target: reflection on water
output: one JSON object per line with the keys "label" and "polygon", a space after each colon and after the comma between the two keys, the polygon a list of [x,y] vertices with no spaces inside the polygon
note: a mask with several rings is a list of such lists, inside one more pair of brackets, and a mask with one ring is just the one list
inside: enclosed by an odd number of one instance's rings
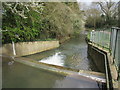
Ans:
{"label": "reflection on water", "polygon": [[[7,57],[3,57],[2,60],[3,58],[2,68],[3,66],[2,71],[3,69],[2,77],[3,75],[2,80],[3,89],[4,88],[103,88],[105,84],[103,83],[99,83],[90,79],[86,78],[82,76],[74,75],[64,76],[59,74],[44,70],[31,67],[17,62],[13,62],[14,61],[12,59]],[[13,63],[11,64],[10,64],[11,62]]]}
{"label": "reflection on water", "polygon": [[94,81],[90,79],[86,78],[82,76],[74,75],[68,75],[70,76],[66,76],[64,79],[60,80],[56,80],[54,87],[57,88],[67,88],[65,87],[74,88],[100,88],[100,89],[106,86],[105,85],[105,84]]}
{"label": "reflection on water", "polygon": [[8,64],[12,61],[12,59],[4,57],[3,60],[4,60],[2,66],[3,67],[2,70],[3,71],[2,74],[3,78],[2,76],[3,81],[2,79],[3,88],[6,88],[4,87],[9,88],[50,88],[54,87],[54,85],[57,79],[59,82],[59,80],[63,80],[65,76],[62,76],[62,75],[50,72],[40,69],[35,68],[19,63],[15,62],[11,65]]}
{"label": "reflection on water", "polygon": [[87,48],[87,44],[85,40],[85,35],[83,34],[81,34],[80,37],[75,38],[71,39],[70,40],[65,42],[66,43],[61,44],[59,48],[43,52],[32,55],[26,56],[28,58],[32,58],[32,59],[40,61],[46,63],[58,65],[67,67],[77,69],[87,70],[94,71],[98,71],[95,65],[91,59],[89,57],[88,59]]}

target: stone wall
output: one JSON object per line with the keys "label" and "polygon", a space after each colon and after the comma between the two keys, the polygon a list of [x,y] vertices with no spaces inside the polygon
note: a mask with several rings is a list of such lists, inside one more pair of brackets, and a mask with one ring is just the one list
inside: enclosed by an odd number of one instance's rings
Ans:
{"label": "stone wall", "polygon": [[15,57],[19,56],[23,56],[32,54],[44,51],[59,47],[59,41],[37,41],[33,42],[25,42],[15,43],[13,47],[13,44],[6,44],[1,47],[0,46],[0,50],[2,50],[2,54],[4,54],[12,56],[17,56]]}

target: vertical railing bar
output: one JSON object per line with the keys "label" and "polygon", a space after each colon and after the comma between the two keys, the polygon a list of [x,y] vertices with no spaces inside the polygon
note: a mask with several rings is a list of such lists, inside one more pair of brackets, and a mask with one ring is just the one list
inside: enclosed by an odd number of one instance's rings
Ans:
{"label": "vertical railing bar", "polygon": [[100,32],[98,30],[98,44],[100,44]]}
{"label": "vertical railing bar", "polygon": [[117,37],[118,33],[118,29],[116,29],[116,33],[115,42],[114,52],[113,59],[115,59],[115,55],[116,47]]}
{"label": "vertical railing bar", "polygon": [[103,28],[102,39],[102,45],[104,48],[104,30]]}
{"label": "vertical railing bar", "polygon": [[111,28],[110,42],[109,48],[110,50],[110,54],[112,54],[111,49],[112,51],[112,40],[113,32],[113,28]]}

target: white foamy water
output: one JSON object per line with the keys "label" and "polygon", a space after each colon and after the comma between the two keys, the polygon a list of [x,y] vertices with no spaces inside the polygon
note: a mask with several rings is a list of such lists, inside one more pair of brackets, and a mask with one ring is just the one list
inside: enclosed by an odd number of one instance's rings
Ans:
{"label": "white foamy water", "polygon": [[62,53],[60,52],[58,52],[53,55],[47,58],[45,58],[39,61],[39,62],[43,62],[44,63],[56,65],[60,66],[64,66],[64,60],[65,56],[60,54]]}

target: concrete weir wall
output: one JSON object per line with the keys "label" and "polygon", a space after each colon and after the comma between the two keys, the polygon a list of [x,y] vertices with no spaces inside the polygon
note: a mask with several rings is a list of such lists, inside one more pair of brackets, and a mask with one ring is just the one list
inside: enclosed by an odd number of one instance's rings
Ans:
{"label": "concrete weir wall", "polygon": [[14,56],[18,57],[19,56],[23,56],[32,54],[44,51],[59,47],[59,41],[36,41],[32,42],[23,42],[17,43],[13,44],[15,43],[11,44],[6,44],[1,47],[0,46],[0,50],[2,50],[2,54],[11,55],[9,56]]}
{"label": "concrete weir wall", "polygon": [[105,61],[104,55],[99,52],[96,50],[97,48],[95,50],[95,47],[88,43],[88,54],[92,59],[95,64],[100,72],[105,73],[105,62],[104,59]]}

